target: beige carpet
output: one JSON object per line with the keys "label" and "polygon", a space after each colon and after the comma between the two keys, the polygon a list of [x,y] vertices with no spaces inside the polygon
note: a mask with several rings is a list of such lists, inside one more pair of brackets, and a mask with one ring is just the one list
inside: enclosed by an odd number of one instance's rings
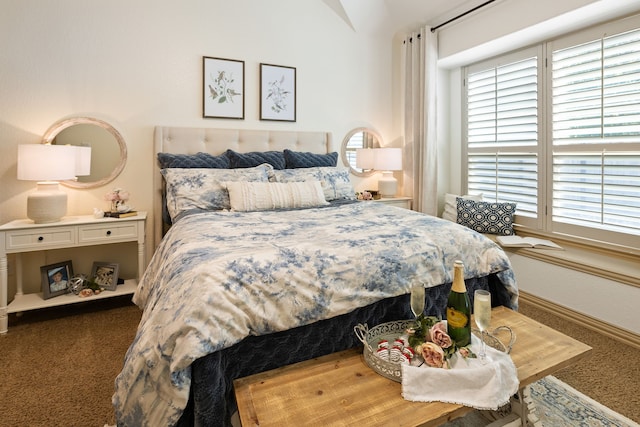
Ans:
{"label": "beige carpet", "polygon": [[[0,385],[0,425],[4,427],[19,426],[88,426],[101,427],[115,422],[111,401],[114,379],[121,369],[124,355],[134,335],[141,313],[138,308],[130,304],[127,297],[89,303],[83,303],[76,306],[25,313],[21,318],[11,316],[9,333],[0,337],[0,362],[2,379]],[[521,303],[521,312],[582,341],[594,347],[593,357],[553,375],[585,394],[636,422],[640,421],[640,394],[636,391],[640,380],[640,360],[637,350],[548,314]]]}
{"label": "beige carpet", "polygon": [[634,348],[580,326],[525,303],[521,302],[519,312],[568,335],[592,347],[592,354],[589,358],[553,374],[557,378],[584,394],[604,405],[636,422],[640,422],[640,394],[637,389],[640,384],[640,352]]}
{"label": "beige carpet", "polygon": [[[0,425],[7,427],[14,426],[72,426],[77,427],[90,426],[101,427],[106,423],[115,423],[111,402],[114,380],[122,368],[125,353],[134,336],[141,314],[139,309],[126,301],[131,298],[124,297],[90,303],[82,303],[78,306],[44,310],[26,313],[20,318],[10,317],[9,333],[0,337],[0,364],[3,378],[0,382]],[[59,316],[64,310],[68,316]]]}

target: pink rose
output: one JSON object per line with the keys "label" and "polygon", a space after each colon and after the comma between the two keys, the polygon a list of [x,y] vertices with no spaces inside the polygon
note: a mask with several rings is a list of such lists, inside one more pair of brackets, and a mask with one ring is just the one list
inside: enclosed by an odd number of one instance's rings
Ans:
{"label": "pink rose", "polygon": [[447,333],[447,329],[444,322],[437,322],[429,331],[429,335],[432,342],[443,348],[448,348],[452,345],[452,341]]}
{"label": "pink rose", "polygon": [[421,346],[421,350],[422,356],[426,364],[432,367],[436,367],[441,368],[444,366],[444,353],[442,349],[436,344],[431,342],[427,342]]}

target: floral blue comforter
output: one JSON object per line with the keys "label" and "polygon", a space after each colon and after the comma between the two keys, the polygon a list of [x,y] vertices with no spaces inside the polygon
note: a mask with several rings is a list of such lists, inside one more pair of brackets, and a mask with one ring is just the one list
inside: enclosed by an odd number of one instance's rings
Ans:
{"label": "floral blue comforter", "polygon": [[244,213],[223,211],[190,214],[176,222],[163,239],[142,278],[133,301],[144,310],[136,336],[126,355],[123,369],[117,378],[113,400],[118,426],[176,425],[189,398],[192,361],[230,346],[252,335],[263,335],[335,317],[383,299],[408,293],[413,282],[430,287],[451,282],[453,261],[461,258],[466,266],[465,277],[482,277],[495,272],[511,297],[511,306],[517,308],[517,289],[508,258],[495,243],[474,231],[442,219],[373,202],[360,202],[325,208]]}

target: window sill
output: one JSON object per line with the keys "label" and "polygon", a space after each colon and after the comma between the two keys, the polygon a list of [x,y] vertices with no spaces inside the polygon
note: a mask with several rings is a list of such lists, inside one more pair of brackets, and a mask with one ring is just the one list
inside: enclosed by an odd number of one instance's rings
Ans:
{"label": "window sill", "polygon": [[[562,246],[564,250],[556,250],[525,248],[503,247],[506,252],[513,253],[593,275],[622,283],[631,286],[640,287],[640,254],[629,251],[598,247],[593,245],[578,243],[554,237],[550,240]],[[489,235],[488,237],[495,241],[495,236]],[[533,236],[549,239],[549,236]],[[519,232],[518,235],[526,236]]]}

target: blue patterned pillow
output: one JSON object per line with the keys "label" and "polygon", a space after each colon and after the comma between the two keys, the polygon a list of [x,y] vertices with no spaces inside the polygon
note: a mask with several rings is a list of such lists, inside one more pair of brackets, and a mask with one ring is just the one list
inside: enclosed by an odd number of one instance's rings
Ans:
{"label": "blue patterned pillow", "polygon": [[229,149],[225,153],[230,161],[230,166],[232,169],[239,168],[244,168],[255,167],[265,163],[273,166],[273,168],[278,170],[285,169],[285,160],[283,152],[277,151],[239,153]]}
{"label": "blue patterned pillow", "polygon": [[170,168],[207,168],[230,169],[230,163],[229,159],[226,155],[214,156],[210,154],[202,152],[199,152],[193,155],[162,153],[158,153],[157,156],[159,163],[161,169]]}
{"label": "blue patterned pillow", "polygon": [[194,169],[172,168],[162,169],[161,172],[165,179],[166,185],[166,201],[168,212],[173,223],[181,213],[191,210],[219,210],[230,209],[230,201],[225,182],[244,181],[269,182],[269,174],[272,169],[270,165],[264,164],[254,168],[230,169],[206,169],[198,168]]}
{"label": "blue patterned pillow", "polygon": [[[202,152],[191,155],[183,154],[174,154],[161,152],[156,155],[161,169],[172,168],[203,168],[230,169],[230,165],[229,158],[224,154],[217,156]],[[162,193],[162,217],[165,224],[171,224],[171,217],[168,211],[166,203],[166,193]]]}
{"label": "blue patterned pillow", "polygon": [[283,152],[287,169],[299,168],[322,167],[334,167],[337,165],[338,153],[334,152],[325,154],[319,154],[308,152],[298,152],[287,149]]}
{"label": "blue patterned pillow", "polygon": [[468,199],[457,197],[457,223],[472,229],[480,233],[484,233],[500,235],[513,235],[513,218],[516,208],[516,203],[504,203],[478,202]]}
{"label": "blue patterned pillow", "polygon": [[351,182],[348,169],[339,169],[335,167],[313,167],[311,168],[305,168],[278,170],[274,170],[271,175],[275,182],[290,182],[311,181],[315,180],[320,181],[326,201],[341,200],[355,200],[355,191]]}

